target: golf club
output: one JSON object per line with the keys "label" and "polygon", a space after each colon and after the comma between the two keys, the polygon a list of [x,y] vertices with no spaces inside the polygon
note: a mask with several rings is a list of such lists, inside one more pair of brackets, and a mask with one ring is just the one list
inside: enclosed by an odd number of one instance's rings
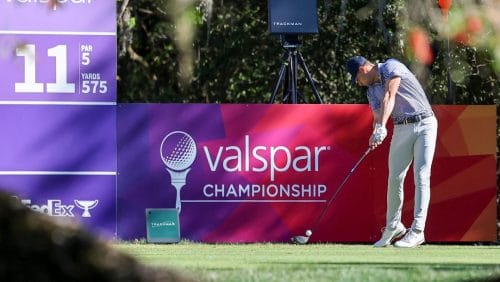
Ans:
{"label": "golf club", "polygon": [[336,197],[341,190],[343,186],[354,171],[362,161],[368,154],[372,149],[369,147],[353,167],[343,181],[335,192],[331,197],[327,203],[327,204],[323,209],[320,215],[317,219],[311,230],[307,230],[305,233],[306,236],[294,236],[291,238],[291,242],[297,244],[305,244],[309,241],[310,237],[315,231],[329,207],[330,205]]}

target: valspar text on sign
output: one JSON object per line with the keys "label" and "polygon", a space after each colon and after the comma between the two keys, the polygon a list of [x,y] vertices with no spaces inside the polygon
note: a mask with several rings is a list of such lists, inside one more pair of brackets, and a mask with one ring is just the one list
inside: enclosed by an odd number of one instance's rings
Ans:
{"label": "valspar text on sign", "polygon": [[219,146],[216,150],[215,154],[211,153],[208,147],[204,145],[203,149],[211,171],[216,171],[221,167],[227,172],[268,172],[271,181],[275,181],[276,172],[285,172],[291,169],[296,172],[304,172],[319,171],[319,161],[321,153],[330,150],[330,146],[316,146],[312,147],[304,146],[297,146],[291,149],[285,146],[265,146],[261,145],[251,146],[249,134],[244,136],[244,147],[234,146]]}

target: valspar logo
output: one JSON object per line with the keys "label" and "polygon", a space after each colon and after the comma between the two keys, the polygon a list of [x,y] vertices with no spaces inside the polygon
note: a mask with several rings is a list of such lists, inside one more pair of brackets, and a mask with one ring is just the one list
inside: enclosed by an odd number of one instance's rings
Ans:
{"label": "valspar logo", "polygon": [[[171,184],[177,191],[176,208],[181,211],[180,189],[186,185],[186,178],[197,156],[197,150],[201,150],[202,157],[197,161],[199,166],[203,167],[205,171],[216,173],[223,172],[225,176],[214,179],[210,173],[202,179],[198,179],[197,186],[202,186],[202,192],[205,199],[223,200],[260,199],[286,199],[299,200],[308,199],[319,200],[327,190],[327,185],[320,183],[314,183],[313,179],[300,183],[291,183],[286,181],[286,174],[293,173],[319,173],[322,154],[331,150],[330,146],[310,146],[302,145],[291,147],[280,145],[270,145],[258,144],[252,140],[251,135],[245,135],[241,143],[228,145],[204,145],[199,148],[191,135],[182,131],[174,131],[166,134],[161,143],[160,150],[161,158],[171,178]],[[262,176],[263,183],[230,183],[232,173],[252,173]]]}
{"label": "valspar logo", "polygon": [[302,145],[291,148],[282,145],[272,146],[266,146],[251,143],[251,139],[249,135],[245,135],[243,146],[232,145],[230,146],[219,146],[213,150],[204,145],[203,149],[210,169],[212,172],[222,169],[227,172],[254,172],[268,174],[270,181],[275,181],[277,173],[282,173],[290,171],[299,173],[304,172],[319,172],[320,169],[319,164],[320,156],[323,152],[331,150],[329,146],[315,146],[311,147]]}
{"label": "valspar logo", "polygon": [[[94,209],[98,205],[98,200],[74,200],[75,205],[72,204],[63,203],[61,199],[48,199],[46,203],[37,204],[33,203],[31,199],[21,199],[21,202],[28,207],[35,211],[46,214],[50,216],[59,217],[75,217],[75,214],[79,215],[82,217],[92,217],[90,210]],[[75,210],[75,206],[79,209]]]}
{"label": "valspar logo", "polygon": [[225,146],[219,145],[203,146],[202,148],[209,170],[214,173],[222,170],[225,174],[236,173],[249,173],[257,175],[256,179],[262,179],[263,183],[233,183],[225,181],[225,177],[220,181],[203,184],[203,194],[206,198],[225,201],[240,200],[285,200],[290,201],[319,200],[327,190],[327,185],[320,183],[315,183],[313,179],[306,179],[300,183],[295,183],[287,180],[289,174],[320,173],[320,157],[326,152],[331,150],[330,146],[312,146],[300,145],[292,147],[281,145],[260,144],[261,140],[255,142],[250,135],[244,135],[242,143]]}

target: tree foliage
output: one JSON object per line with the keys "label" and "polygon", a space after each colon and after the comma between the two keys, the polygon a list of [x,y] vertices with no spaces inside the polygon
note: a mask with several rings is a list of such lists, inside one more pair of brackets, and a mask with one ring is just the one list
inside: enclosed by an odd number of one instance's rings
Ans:
{"label": "tree foliage", "polygon": [[[184,50],[177,44],[185,36],[178,30],[184,30],[171,12],[174,0],[138,0],[134,1],[118,1],[120,10],[119,25],[119,42],[120,54],[118,68],[119,102],[217,103],[266,103],[269,98],[282,62],[282,48],[280,38],[269,34],[267,24],[267,1],[250,2],[232,1],[195,1],[188,7],[175,13],[185,13],[191,21],[193,36],[189,61],[182,60]],[[301,36],[302,44],[300,50],[314,78],[318,83],[321,95],[325,103],[365,103],[364,94],[349,83],[343,63],[351,56],[360,54],[374,61],[381,61],[389,57],[398,58],[411,67],[421,80],[433,104],[447,104],[449,66],[452,81],[451,88],[455,94],[455,102],[461,104],[499,104],[499,81],[494,67],[495,59],[491,50],[453,42],[447,47],[448,40],[442,36],[426,15],[429,11],[439,13],[437,3],[414,1],[410,13],[406,12],[409,4],[399,0],[371,1],[324,0],[318,2],[319,34]],[[420,64],[412,55],[407,43],[408,30],[417,25],[423,26],[427,30],[436,57],[431,65]],[[299,72],[299,88],[307,102],[311,101],[312,94],[303,73]],[[191,77],[182,77],[182,68],[185,63],[192,65]]]}

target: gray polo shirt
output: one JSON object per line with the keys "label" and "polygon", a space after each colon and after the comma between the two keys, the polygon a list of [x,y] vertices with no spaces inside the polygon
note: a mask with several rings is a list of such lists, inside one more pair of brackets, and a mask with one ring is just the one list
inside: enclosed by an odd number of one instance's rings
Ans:
{"label": "gray polo shirt", "polygon": [[368,87],[367,95],[370,106],[373,110],[379,110],[384,96],[384,88],[385,82],[395,77],[401,77],[401,82],[395,98],[395,105],[391,116],[395,123],[405,118],[421,114],[428,114],[433,113],[429,102],[422,87],[416,78],[407,67],[396,59],[389,59],[383,63],[377,64],[381,79],[381,83],[376,83]]}

